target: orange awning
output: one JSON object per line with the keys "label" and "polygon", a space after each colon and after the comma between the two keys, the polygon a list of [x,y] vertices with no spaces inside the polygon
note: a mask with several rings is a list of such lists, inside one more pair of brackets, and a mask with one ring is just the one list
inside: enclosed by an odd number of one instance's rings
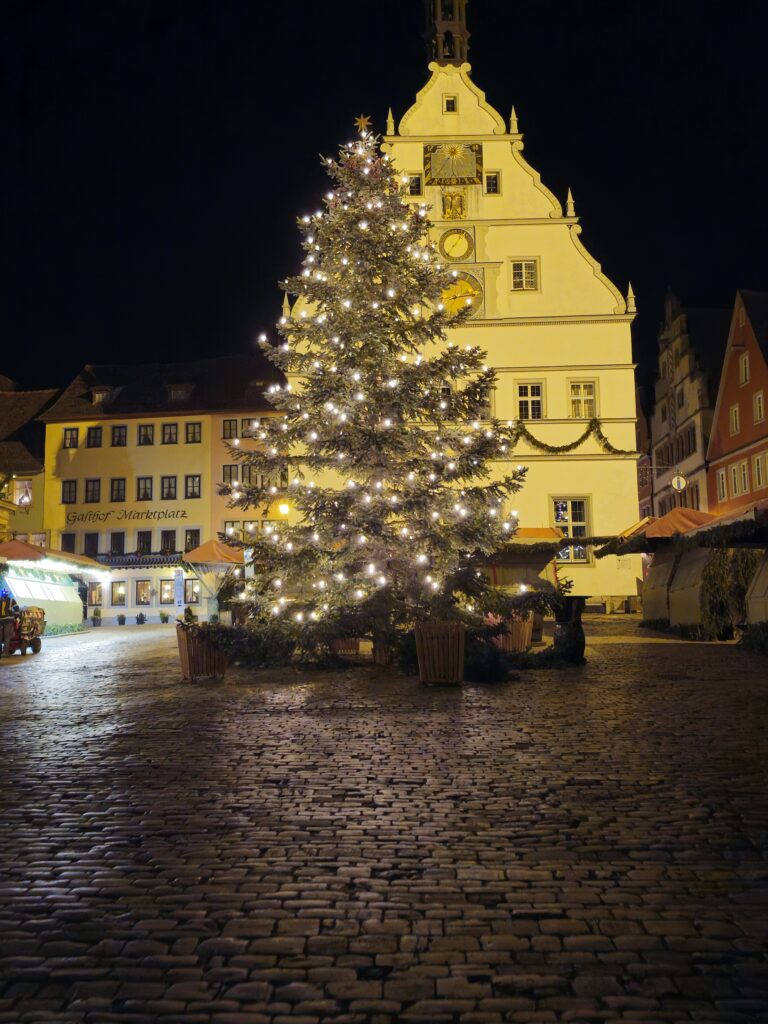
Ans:
{"label": "orange awning", "polygon": [[215,539],[211,539],[198,547],[184,554],[183,561],[193,565],[244,565],[244,549],[232,547]]}

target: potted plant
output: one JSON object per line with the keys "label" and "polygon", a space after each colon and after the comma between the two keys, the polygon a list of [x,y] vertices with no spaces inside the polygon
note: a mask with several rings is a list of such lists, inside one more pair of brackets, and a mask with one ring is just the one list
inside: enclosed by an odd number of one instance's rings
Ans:
{"label": "potted plant", "polygon": [[191,682],[203,678],[223,679],[227,666],[226,653],[212,642],[205,627],[201,627],[192,622],[177,620],[176,631],[183,680]]}
{"label": "potted plant", "polygon": [[126,621],[126,617],[124,613],[119,613],[117,616],[117,625],[121,626],[125,625]]}
{"label": "potted plant", "polygon": [[198,616],[194,614],[191,606],[187,605],[184,610],[184,622],[188,624],[198,623]]}
{"label": "potted plant", "polygon": [[516,611],[506,618],[490,613],[485,617],[489,625],[495,626],[503,624],[506,629],[493,637],[493,642],[504,652],[524,652],[531,647],[534,621],[532,612]]}
{"label": "potted plant", "polygon": [[102,624],[102,614],[100,608],[97,607],[93,609],[91,617],[92,627],[100,627]]}
{"label": "potted plant", "polygon": [[357,656],[359,653],[359,646],[360,642],[358,637],[340,637],[334,639],[331,644],[332,649],[335,654],[342,656]]}
{"label": "potted plant", "polygon": [[143,625],[146,621],[145,613],[141,612],[136,615],[136,621],[137,625]]}
{"label": "potted plant", "polygon": [[160,611],[159,616],[161,624],[167,624],[169,621],[170,616],[169,616],[168,612],[164,611]]}

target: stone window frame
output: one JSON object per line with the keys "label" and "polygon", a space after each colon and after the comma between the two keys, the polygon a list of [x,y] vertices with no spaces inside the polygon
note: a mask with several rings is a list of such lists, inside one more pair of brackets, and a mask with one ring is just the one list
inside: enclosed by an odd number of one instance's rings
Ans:
{"label": "stone window frame", "polygon": [[[518,255],[508,258],[509,291],[519,294],[536,294],[541,292],[541,260],[539,256],[525,256]],[[527,287],[525,283],[526,277],[526,266],[533,263],[535,276],[535,285],[532,287]],[[523,285],[520,287],[515,287],[515,266],[519,264],[522,268]]]}
{"label": "stone window frame", "polygon": [[[592,496],[585,494],[567,494],[557,493],[549,495],[550,523],[553,527],[566,531],[575,527],[584,528],[584,537],[589,537],[591,533],[592,511]],[[590,565],[594,562],[590,546],[584,546],[585,555],[584,559],[574,559],[573,554],[575,548],[569,545],[558,551],[555,557],[558,564],[566,564],[570,566],[579,566]],[[557,520],[555,506],[556,502],[567,502],[569,507],[568,511],[569,517],[567,527]],[[584,502],[585,512],[585,519],[574,522],[572,515],[572,503],[578,501]],[[580,534],[574,534],[567,532],[566,537],[583,536]],[[563,550],[568,552],[567,557],[561,557]]]}

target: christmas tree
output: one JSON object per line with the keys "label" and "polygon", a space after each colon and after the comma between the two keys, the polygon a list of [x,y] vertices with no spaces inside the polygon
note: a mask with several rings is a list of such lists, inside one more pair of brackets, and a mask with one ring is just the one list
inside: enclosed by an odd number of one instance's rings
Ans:
{"label": "christmas tree", "polygon": [[398,174],[374,135],[361,126],[360,138],[342,147],[338,160],[324,160],[331,183],[321,210],[299,219],[304,255],[302,273],[283,284],[298,299],[279,322],[280,345],[259,339],[270,359],[286,373],[289,383],[271,385],[267,396],[276,413],[254,422],[250,436],[230,449],[243,468],[240,483],[224,488],[234,506],[267,515],[274,506],[291,506],[289,522],[270,522],[239,540],[248,547],[253,573],[246,584],[253,615],[264,627],[291,632],[304,649],[344,636],[370,637],[377,643],[391,643],[398,633],[423,618],[478,618],[495,600],[484,565],[514,534],[517,514],[507,505],[525,477],[520,467],[491,480],[491,461],[508,459],[513,426],[487,417],[495,376],[479,346],[448,344],[445,330],[467,321],[473,311],[457,272],[446,265],[428,239],[428,209],[408,196],[407,178]]}

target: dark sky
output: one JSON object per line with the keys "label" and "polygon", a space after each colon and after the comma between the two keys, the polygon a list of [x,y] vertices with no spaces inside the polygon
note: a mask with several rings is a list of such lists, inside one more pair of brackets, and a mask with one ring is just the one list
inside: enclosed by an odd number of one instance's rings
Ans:
{"label": "dark sky", "polygon": [[[2,151],[1,192],[0,370],[28,385],[62,385],[86,362],[133,362],[243,352],[279,315],[278,279],[296,271],[300,255],[294,216],[315,205],[324,183],[318,157],[352,136],[352,117],[363,111],[382,129],[389,104],[399,119],[426,78],[421,0],[269,2],[263,0],[24,0],[5,9],[0,29]],[[766,8],[762,1],[714,5],[694,0],[513,4],[505,0],[470,0],[472,77],[505,116],[514,102],[525,134],[525,155],[561,200],[570,185],[583,223],[582,239],[623,291],[631,278],[641,313],[634,327],[636,355],[649,364],[668,282],[689,305],[731,305],[736,287],[768,288],[768,63],[765,58]]]}

